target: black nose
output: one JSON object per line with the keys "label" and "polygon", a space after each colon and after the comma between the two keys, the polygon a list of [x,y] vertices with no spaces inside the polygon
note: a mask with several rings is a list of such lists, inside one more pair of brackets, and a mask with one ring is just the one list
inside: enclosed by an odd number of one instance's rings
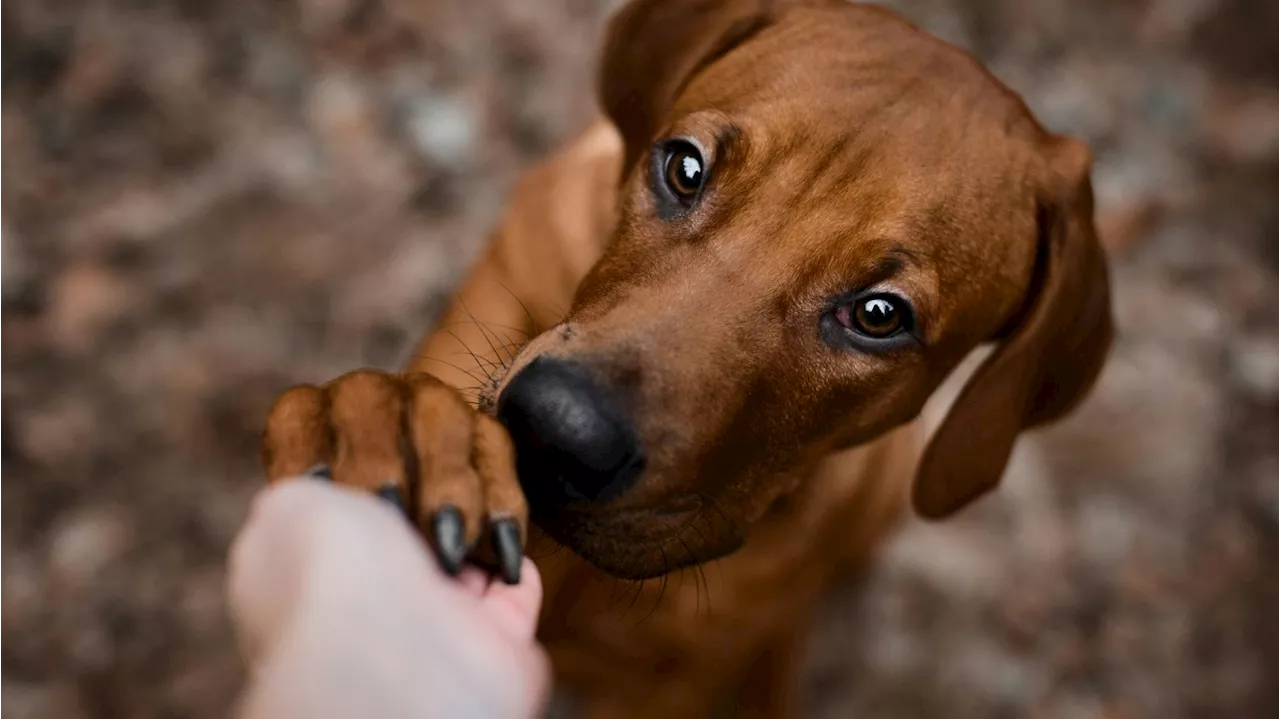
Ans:
{"label": "black nose", "polygon": [[617,496],[634,482],[644,467],[645,456],[634,429],[615,399],[596,382],[587,368],[576,362],[544,356],[532,360],[504,389],[498,401],[497,416],[509,431],[515,446],[518,474],[532,509],[549,508],[575,500],[605,501]]}

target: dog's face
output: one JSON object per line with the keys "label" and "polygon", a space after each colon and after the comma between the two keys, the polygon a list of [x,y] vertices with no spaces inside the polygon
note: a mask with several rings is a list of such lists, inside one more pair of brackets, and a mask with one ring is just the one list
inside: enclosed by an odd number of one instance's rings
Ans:
{"label": "dog's face", "polygon": [[1086,155],[1075,143],[1044,133],[1019,100],[964,55],[883,12],[839,4],[763,11],[753,3],[639,3],[628,8],[612,24],[601,83],[604,104],[624,135],[627,159],[616,232],[606,253],[582,284],[565,322],[529,344],[502,386],[498,412],[511,429],[534,518],[546,531],[604,570],[628,577],[650,576],[734,551],[759,517],[829,451],[861,444],[915,417],[935,388],[968,352],[983,341],[1004,340],[935,440],[916,486],[916,506],[927,516],[943,516],[996,483],[1018,430],[1064,413],[1091,385],[1111,334],[1105,270],[1092,230]]}

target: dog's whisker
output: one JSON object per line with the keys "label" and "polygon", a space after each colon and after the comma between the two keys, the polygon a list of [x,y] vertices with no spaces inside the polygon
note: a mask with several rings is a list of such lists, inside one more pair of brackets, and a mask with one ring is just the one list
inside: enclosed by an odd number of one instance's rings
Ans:
{"label": "dog's whisker", "polygon": [[[703,567],[703,563],[691,564],[696,572],[695,576],[701,583],[695,587],[698,594],[694,599],[699,600],[702,592],[707,590],[707,614],[709,618],[712,611],[712,587],[707,580],[707,573]],[[698,539],[706,543],[707,539],[694,523],[682,527],[682,531],[686,527],[698,532]],[[682,537],[677,537],[684,546],[686,553],[693,554]],[[699,611],[699,602],[695,601],[694,610],[695,616]],[[723,584],[723,573],[721,577]]]}
{"label": "dog's whisker", "polygon": [[[451,330],[444,330],[445,333],[452,337],[463,347],[465,352],[471,356],[476,363],[482,365],[486,364],[491,368],[502,366],[501,358],[491,359],[486,359],[475,353],[461,337]],[[492,376],[494,369],[489,369],[485,371]]]}
{"label": "dog's whisker", "polygon": [[[501,338],[506,341],[502,346],[510,353],[513,348],[517,354],[523,343],[519,343],[511,339],[504,328]],[[491,330],[495,336],[499,336],[497,330]]]}
{"label": "dog's whisker", "polygon": [[659,552],[662,558],[663,570],[658,596],[653,603],[649,611],[635,626],[639,626],[652,617],[660,605],[665,593],[669,576],[669,562],[666,554],[660,545],[655,545]]}
{"label": "dog's whisker", "polygon": [[[707,605],[707,615],[710,616],[711,612],[711,598],[712,594],[706,574],[704,564],[702,562],[693,565],[701,581],[701,587],[705,589],[708,598]],[[694,520],[684,524],[680,527],[682,532],[687,529],[691,529],[698,533],[700,541],[706,544],[707,538],[697,526],[695,516]],[[719,560],[713,560],[721,574],[721,582],[722,590],[724,585],[723,578],[723,571],[719,564]],[[712,529],[708,518],[704,515],[700,515],[701,518],[708,522],[708,530]],[[677,537],[685,547],[687,553],[689,549],[682,538]],[[695,615],[697,612],[697,607],[695,607]]]}
{"label": "dog's whisker", "polygon": [[[697,576],[695,572],[695,617],[700,609],[701,591],[701,587],[697,582]],[[690,557],[694,554],[691,549],[678,532],[675,536],[676,539],[684,550],[686,555]],[[685,570],[691,566],[686,566],[681,569],[682,578]],[[681,533],[685,528],[686,525],[679,528]],[[696,569],[696,565],[690,565],[693,567]]]}
{"label": "dog's whisker", "polygon": [[700,564],[697,567],[702,580],[703,585],[707,594],[706,615],[709,619],[712,615],[712,595],[706,575],[704,565]]}
{"label": "dog's whisker", "polygon": [[[487,326],[501,328],[510,331],[519,333],[527,338],[534,336],[526,330],[519,327],[497,323],[487,322]],[[469,321],[459,320],[459,321],[441,324],[438,328],[443,329],[473,324]]]}
{"label": "dog's whisker", "polygon": [[535,319],[522,299],[513,292],[505,283],[499,282],[500,286],[518,303],[528,319],[535,332],[540,334],[543,330]]}
{"label": "dog's whisker", "polygon": [[550,550],[545,550],[536,554],[532,552],[529,553],[530,559],[536,560],[548,558],[554,555],[559,549],[558,545],[557,547]]}
{"label": "dog's whisker", "polygon": [[[466,306],[464,302],[459,298],[459,305],[462,309],[471,319],[475,325],[480,331],[482,336],[489,345],[495,356],[499,356],[498,350],[490,339],[489,332],[493,331],[488,329],[485,324],[478,320],[470,310]],[[508,357],[508,361],[514,360],[515,356],[506,347]],[[502,342],[499,338],[499,346]],[[493,337],[497,337],[496,332]]]}
{"label": "dog's whisker", "polygon": [[732,523],[729,519],[725,511],[717,499],[713,496],[704,492],[697,492],[699,497],[707,501],[712,508],[718,513],[725,525],[725,529],[732,529]]}
{"label": "dog's whisker", "polygon": [[[463,306],[463,310],[468,314],[471,324],[475,326],[480,332],[481,336],[488,346],[493,355],[495,362],[505,365],[506,361],[493,343],[483,324]],[[456,338],[469,351],[471,351],[470,347],[451,331],[446,331],[452,336]]]}
{"label": "dog's whisker", "polygon": [[[718,500],[712,495],[702,492],[698,492],[698,496],[706,500],[719,516],[723,523],[725,530],[732,532],[734,527],[726,512]],[[723,569],[718,560],[715,563],[720,574],[722,587],[723,589]],[[708,530],[713,530],[710,518],[703,513],[702,517],[707,522]]]}
{"label": "dog's whisker", "polygon": [[635,593],[623,614],[624,617],[629,614],[643,592],[645,580],[641,579],[636,582],[636,589]]}
{"label": "dog's whisker", "polygon": [[[709,563],[715,567],[719,577],[721,588],[723,590],[725,586],[723,565],[720,558],[718,558]],[[711,529],[709,518],[707,521],[708,525],[708,529]],[[709,584],[708,586],[708,592],[709,590]]]}
{"label": "dog's whisker", "polygon": [[[615,608],[619,602],[625,599],[631,588],[632,583],[631,580],[627,580],[614,577],[610,592],[610,601],[608,607],[611,609]],[[618,590],[621,586],[621,591]]]}
{"label": "dog's whisker", "polygon": [[[681,567],[678,571],[679,584],[676,590],[677,596],[683,593],[684,591],[685,578],[688,567]],[[697,601],[697,587],[695,583],[695,606]]]}
{"label": "dog's whisker", "polygon": [[464,351],[452,353],[452,356],[468,356],[475,360],[478,364],[482,364],[488,367],[494,367],[498,366],[498,363],[492,360],[478,356],[469,350],[464,350]]}
{"label": "dog's whisker", "polygon": [[489,378],[484,378],[476,375],[469,370],[457,364],[435,357],[423,355],[414,355],[415,359],[420,359],[428,361],[432,361],[442,363],[466,374],[479,382],[487,382]]}

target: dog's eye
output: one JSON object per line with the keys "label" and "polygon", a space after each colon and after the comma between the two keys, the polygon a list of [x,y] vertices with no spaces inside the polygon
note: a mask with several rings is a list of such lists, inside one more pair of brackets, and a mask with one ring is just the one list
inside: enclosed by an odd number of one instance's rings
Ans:
{"label": "dog's eye", "polygon": [[665,171],[666,184],[676,196],[684,200],[690,200],[696,196],[701,187],[704,174],[702,157],[692,145],[682,143],[674,148],[668,156]]}
{"label": "dog's eye", "polygon": [[842,326],[872,338],[886,338],[903,329],[905,322],[905,312],[897,306],[900,300],[891,296],[877,295],[871,297],[863,298],[837,308],[835,314],[837,320]]}

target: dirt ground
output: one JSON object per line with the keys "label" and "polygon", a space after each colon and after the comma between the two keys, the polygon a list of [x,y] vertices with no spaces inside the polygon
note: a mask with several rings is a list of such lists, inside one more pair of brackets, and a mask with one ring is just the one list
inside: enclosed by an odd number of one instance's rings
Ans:
{"label": "dirt ground", "polygon": [[[223,717],[242,678],[223,611],[223,554],[261,477],[255,464],[258,432],[272,395],[294,381],[319,381],[360,365],[394,368],[473,258],[519,169],[582,127],[592,110],[592,64],[605,5],[587,0],[299,0],[295,2],[156,0],[13,0],[3,5],[3,689],[5,717]],[[1275,717],[1277,689],[1277,5],[1259,0],[901,0],[892,4],[929,29],[976,52],[1055,129],[1080,134],[1095,147],[1099,214],[1114,252],[1119,341],[1096,394],[1071,420],[1022,442],[1002,490],[949,524],[906,526],[869,579],[834,596],[815,627],[808,681],[812,717]]]}

